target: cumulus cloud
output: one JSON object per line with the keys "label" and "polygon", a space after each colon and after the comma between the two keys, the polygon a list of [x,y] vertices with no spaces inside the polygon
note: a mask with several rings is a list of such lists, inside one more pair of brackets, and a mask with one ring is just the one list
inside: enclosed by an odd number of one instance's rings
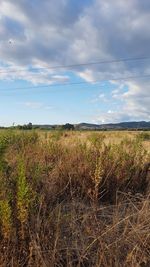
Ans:
{"label": "cumulus cloud", "polygon": [[116,89],[112,91],[112,95],[113,97],[121,102],[122,103],[115,107],[115,109],[109,110],[106,112],[99,113],[101,114],[95,118],[95,121],[101,123],[105,122],[106,123],[124,121],[142,120],[146,120],[150,121],[150,112],[149,108],[150,102],[150,94],[149,83],[145,82],[143,82],[131,81],[126,83],[127,88],[124,92],[123,87],[123,83],[121,87],[123,89],[121,90]]}
{"label": "cumulus cloud", "polygon": [[[150,15],[150,3],[146,0],[106,0],[80,1],[58,0],[54,1],[50,0],[22,1],[0,0],[0,52],[1,64],[12,69],[18,67],[18,73],[0,74],[0,79],[22,79],[30,81],[34,84],[43,83],[50,84],[57,81],[64,82],[69,78],[64,70],[50,70],[49,67],[54,66],[80,63],[123,58],[150,57],[149,49],[150,39],[150,31],[149,27]],[[122,82],[122,81],[116,83],[116,88],[111,97],[122,100],[121,111],[119,106],[111,112],[101,113],[98,120],[120,120],[141,119],[150,120],[149,102],[150,104],[150,91],[149,82],[135,79]],[[150,74],[150,60],[147,59],[139,61],[126,61],[117,63],[82,66],[79,68],[73,67],[72,71],[81,78],[91,83],[95,80],[108,80],[113,83],[113,79],[137,75]],[[32,73],[30,67],[44,67],[44,69],[38,73]],[[127,88],[126,92],[122,91],[121,84]],[[19,72],[20,68],[24,68],[24,71]]]}

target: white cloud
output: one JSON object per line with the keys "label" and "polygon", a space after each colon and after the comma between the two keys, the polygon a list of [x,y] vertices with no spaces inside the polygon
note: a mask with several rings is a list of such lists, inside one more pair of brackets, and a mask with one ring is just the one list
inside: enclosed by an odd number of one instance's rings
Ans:
{"label": "white cloud", "polygon": [[29,102],[31,101],[23,103],[27,108],[36,109],[42,109],[40,108],[47,110],[52,110],[53,108],[53,106],[47,105],[41,102]]}
{"label": "white cloud", "polygon": [[52,110],[53,108],[53,106],[45,106],[45,109],[48,110]]}
{"label": "white cloud", "polygon": [[41,69],[35,68],[37,69],[31,69],[27,67],[25,68],[16,67],[12,66],[6,67],[6,66],[0,69],[0,80],[23,80],[28,81],[35,85],[41,84],[45,84],[64,83],[69,82],[69,76],[65,75],[56,75],[51,69],[39,68]]}
{"label": "white cloud", "polygon": [[104,102],[108,102],[109,100],[108,98],[104,93],[100,93],[98,96],[91,100],[91,103],[93,103],[100,102],[98,103]]}
{"label": "white cloud", "polygon": [[137,83],[137,81],[132,81],[128,82],[127,81],[128,91],[124,92],[118,91],[118,89],[114,90],[113,93],[113,98],[115,95],[115,98],[120,100],[122,104],[117,106],[114,110],[109,110],[106,112],[100,112],[100,115],[95,118],[95,121],[100,122],[104,122],[109,123],[113,121],[114,122],[126,121],[139,120],[149,120],[150,122],[150,111],[149,107],[150,103],[150,92],[149,83],[145,82]]}
{"label": "white cloud", "polygon": [[[85,62],[90,62],[124,58],[149,56],[150,32],[149,24],[150,18],[150,2],[146,0],[111,0],[76,1],[62,0],[53,1],[49,0],[40,1],[0,0],[0,55],[1,61],[5,66],[9,65],[12,70],[18,66],[17,72],[4,73],[0,73],[0,79],[21,79],[29,81],[35,84],[49,84],[68,81],[67,69],[60,69],[50,70],[49,67],[62,65],[77,64]],[[81,78],[91,83],[96,80],[108,80],[114,85],[116,82],[116,89],[112,93],[113,98],[122,101],[121,111],[119,106],[111,113],[100,114],[103,120],[143,119],[150,120],[149,108],[150,94],[150,88],[147,82],[136,79],[128,81],[119,81],[114,82],[113,79],[137,75],[150,74],[150,59],[141,61],[127,61],[120,63],[103,64],[77,67],[72,68],[72,71]],[[38,73],[29,71],[31,67],[44,67],[45,69],[39,71]],[[125,93],[122,89],[125,85],[127,88]],[[20,71],[21,67],[25,70]],[[10,44],[9,40],[12,40]]]}
{"label": "white cloud", "polygon": [[43,103],[37,102],[25,102],[25,104],[24,102],[25,106],[33,109],[38,109],[42,107],[43,107]]}

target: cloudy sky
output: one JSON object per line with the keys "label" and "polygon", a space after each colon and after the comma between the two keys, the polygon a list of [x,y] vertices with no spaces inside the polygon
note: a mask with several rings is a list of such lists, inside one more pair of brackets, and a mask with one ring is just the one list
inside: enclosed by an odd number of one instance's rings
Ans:
{"label": "cloudy sky", "polygon": [[61,0],[0,0],[0,125],[24,124],[29,122],[36,123],[73,123],[84,122],[101,123],[138,120],[150,120],[150,29],[149,25],[150,19],[150,1],[146,0]]}

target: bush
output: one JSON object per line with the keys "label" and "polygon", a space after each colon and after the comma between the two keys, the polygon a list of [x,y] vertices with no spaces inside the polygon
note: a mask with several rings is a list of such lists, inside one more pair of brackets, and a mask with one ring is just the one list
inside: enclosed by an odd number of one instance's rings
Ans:
{"label": "bush", "polygon": [[143,141],[145,141],[150,140],[150,133],[146,132],[142,132],[137,135],[137,139],[139,139]]}

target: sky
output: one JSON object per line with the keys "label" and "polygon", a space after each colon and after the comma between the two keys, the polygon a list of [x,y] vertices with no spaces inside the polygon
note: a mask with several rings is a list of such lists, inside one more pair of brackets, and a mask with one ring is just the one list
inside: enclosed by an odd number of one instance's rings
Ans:
{"label": "sky", "polygon": [[105,123],[127,121],[150,121],[150,29],[149,25],[150,19],[150,1],[146,0],[61,0],[0,0],[0,125],[5,126],[23,124],[31,122],[35,124],[55,124],[87,122],[100,124]]}

